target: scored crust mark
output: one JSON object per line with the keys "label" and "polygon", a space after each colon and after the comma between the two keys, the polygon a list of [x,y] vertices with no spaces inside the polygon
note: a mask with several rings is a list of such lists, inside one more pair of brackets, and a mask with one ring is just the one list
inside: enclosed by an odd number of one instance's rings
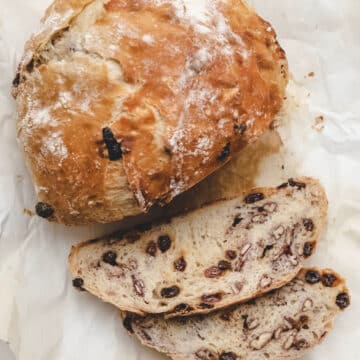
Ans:
{"label": "scored crust mark", "polygon": [[121,143],[118,142],[115,137],[112,131],[109,127],[107,127],[103,129],[103,139],[108,151],[110,161],[116,161],[121,159],[123,153],[121,147]]}
{"label": "scored crust mark", "polygon": [[51,205],[41,202],[40,202],[35,206],[36,214],[40,217],[47,219],[51,218],[54,214],[55,211]]}

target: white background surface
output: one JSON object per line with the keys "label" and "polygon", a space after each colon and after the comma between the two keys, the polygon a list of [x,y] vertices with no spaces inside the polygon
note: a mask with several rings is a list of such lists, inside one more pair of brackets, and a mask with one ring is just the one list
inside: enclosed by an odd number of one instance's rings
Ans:
{"label": "white background surface", "polygon": [[14,360],[15,358],[11,351],[6,343],[0,341],[0,359],[3,360]]}
{"label": "white background surface", "polygon": [[[300,105],[288,108],[294,121],[282,132],[288,155],[286,166],[297,169],[295,173],[319,177],[328,191],[330,202],[329,226],[312,263],[326,267],[332,267],[346,277],[352,293],[352,307],[337,319],[335,329],[321,346],[309,354],[307,360],[360,360],[360,273],[359,269],[360,255],[360,115],[360,0],[304,0],[300,1],[278,0],[253,0],[254,5],[266,19],[270,20],[279,33],[280,41],[288,54],[293,80],[288,93],[298,96]],[[33,208],[35,201],[33,189],[15,140],[15,125],[14,104],[9,95],[10,87],[24,42],[35,28],[48,1],[0,0],[0,302],[0,338],[9,341],[19,360],[100,360],[161,359],[159,355],[140,347],[136,341],[127,337],[119,321],[117,311],[87,294],[80,294],[72,290],[67,270],[67,254],[72,243],[109,232],[112,226],[71,229],[47,223],[23,213],[23,208]],[[323,114],[325,129],[317,133],[311,127],[315,117]],[[3,348],[0,344],[0,360],[8,360],[2,353]],[[260,177],[263,183],[268,181],[265,171]],[[311,71],[315,72],[314,78],[305,77]]]}

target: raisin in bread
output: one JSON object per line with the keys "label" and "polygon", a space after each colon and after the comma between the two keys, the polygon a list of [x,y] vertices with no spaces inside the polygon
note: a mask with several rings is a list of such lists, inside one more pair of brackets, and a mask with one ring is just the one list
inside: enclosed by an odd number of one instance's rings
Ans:
{"label": "raisin in bread", "polygon": [[304,178],[297,181],[291,180],[277,189],[271,188],[254,189],[250,194],[229,200],[219,201],[184,215],[173,218],[167,223],[155,226],[143,232],[136,230],[81,244],[73,248],[69,258],[70,270],[74,278],[74,285],[86,290],[123,310],[140,314],[147,313],[165,313],[168,317],[198,313],[207,313],[213,310],[250,299],[256,296],[282,286],[293,279],[302,267],[304,260],[312,254],[323,228],[327,212],[327,200],[323,189],[317,180]]}
{"label": "raisin in bread", "polygon": [[253,301],[205,316],[171,319],[165,320],[162,316],[152,315],[142,318],[132,315],[124,316],[124,326],[138,337],[143,344],[167,354],[175,360],[262,360],[270,359],[280,360],[291,360],[301,358],[306,351],[320,343],[325,336],[330,331],[335,316],[349,305],[350,300],[344,280],[337,274],[330,270],[308,269],[300,272],[296,279],[283,287]]}

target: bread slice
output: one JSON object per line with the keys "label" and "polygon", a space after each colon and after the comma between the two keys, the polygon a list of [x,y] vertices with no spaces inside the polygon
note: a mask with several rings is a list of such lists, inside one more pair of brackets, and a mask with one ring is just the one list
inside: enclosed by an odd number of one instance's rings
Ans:
{"label": "bread slice", "polygon": [[126,328],[137,336],[143,344],[149,346],[169,355],[175,360],[263,360],[268,359],[285,360],[294,360],[302,357],[306,351],[320,343],[325,336],[330,331],[335,316],[350,304],[350,299],[344,280],[337,274],[330,270],[308,269],[300,272],[296,279],[282,288],[274,291],[247,304],[237,306],[205,316],[199,316],[166,320],[160,316],[152,315],[142,318],[128,315],[123,322]]}
{"label": "bread slice", "polygon": [[244,196],[217,202],[173,219],[142,232],[136,230],[81,244],[72,249],[69,262],[75,285],[124,310],[139,314],[150,313],[166,313],[167,317],[209,312],[235,303],[242,302],[281,286],[293,279],[303,266],[303,261],[313,253],[325,222],[327,210],[327,200],[323,189],[318,181],[308,178],[292,180],[278,188],[259,188]]}

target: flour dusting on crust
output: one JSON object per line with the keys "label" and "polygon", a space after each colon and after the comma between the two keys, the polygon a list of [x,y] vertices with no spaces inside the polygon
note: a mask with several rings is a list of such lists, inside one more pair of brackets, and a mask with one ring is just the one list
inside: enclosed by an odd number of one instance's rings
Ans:
{"label": "flour dusting on crust", "polygon": [[59,157],[61,161],[62,160],[65,159],[68,155],[68,151],[62,139],[61,134],[60,132],[55,132],[43,139],[43,143],[42,152],[45,156],[50,154],[54,156]]}

